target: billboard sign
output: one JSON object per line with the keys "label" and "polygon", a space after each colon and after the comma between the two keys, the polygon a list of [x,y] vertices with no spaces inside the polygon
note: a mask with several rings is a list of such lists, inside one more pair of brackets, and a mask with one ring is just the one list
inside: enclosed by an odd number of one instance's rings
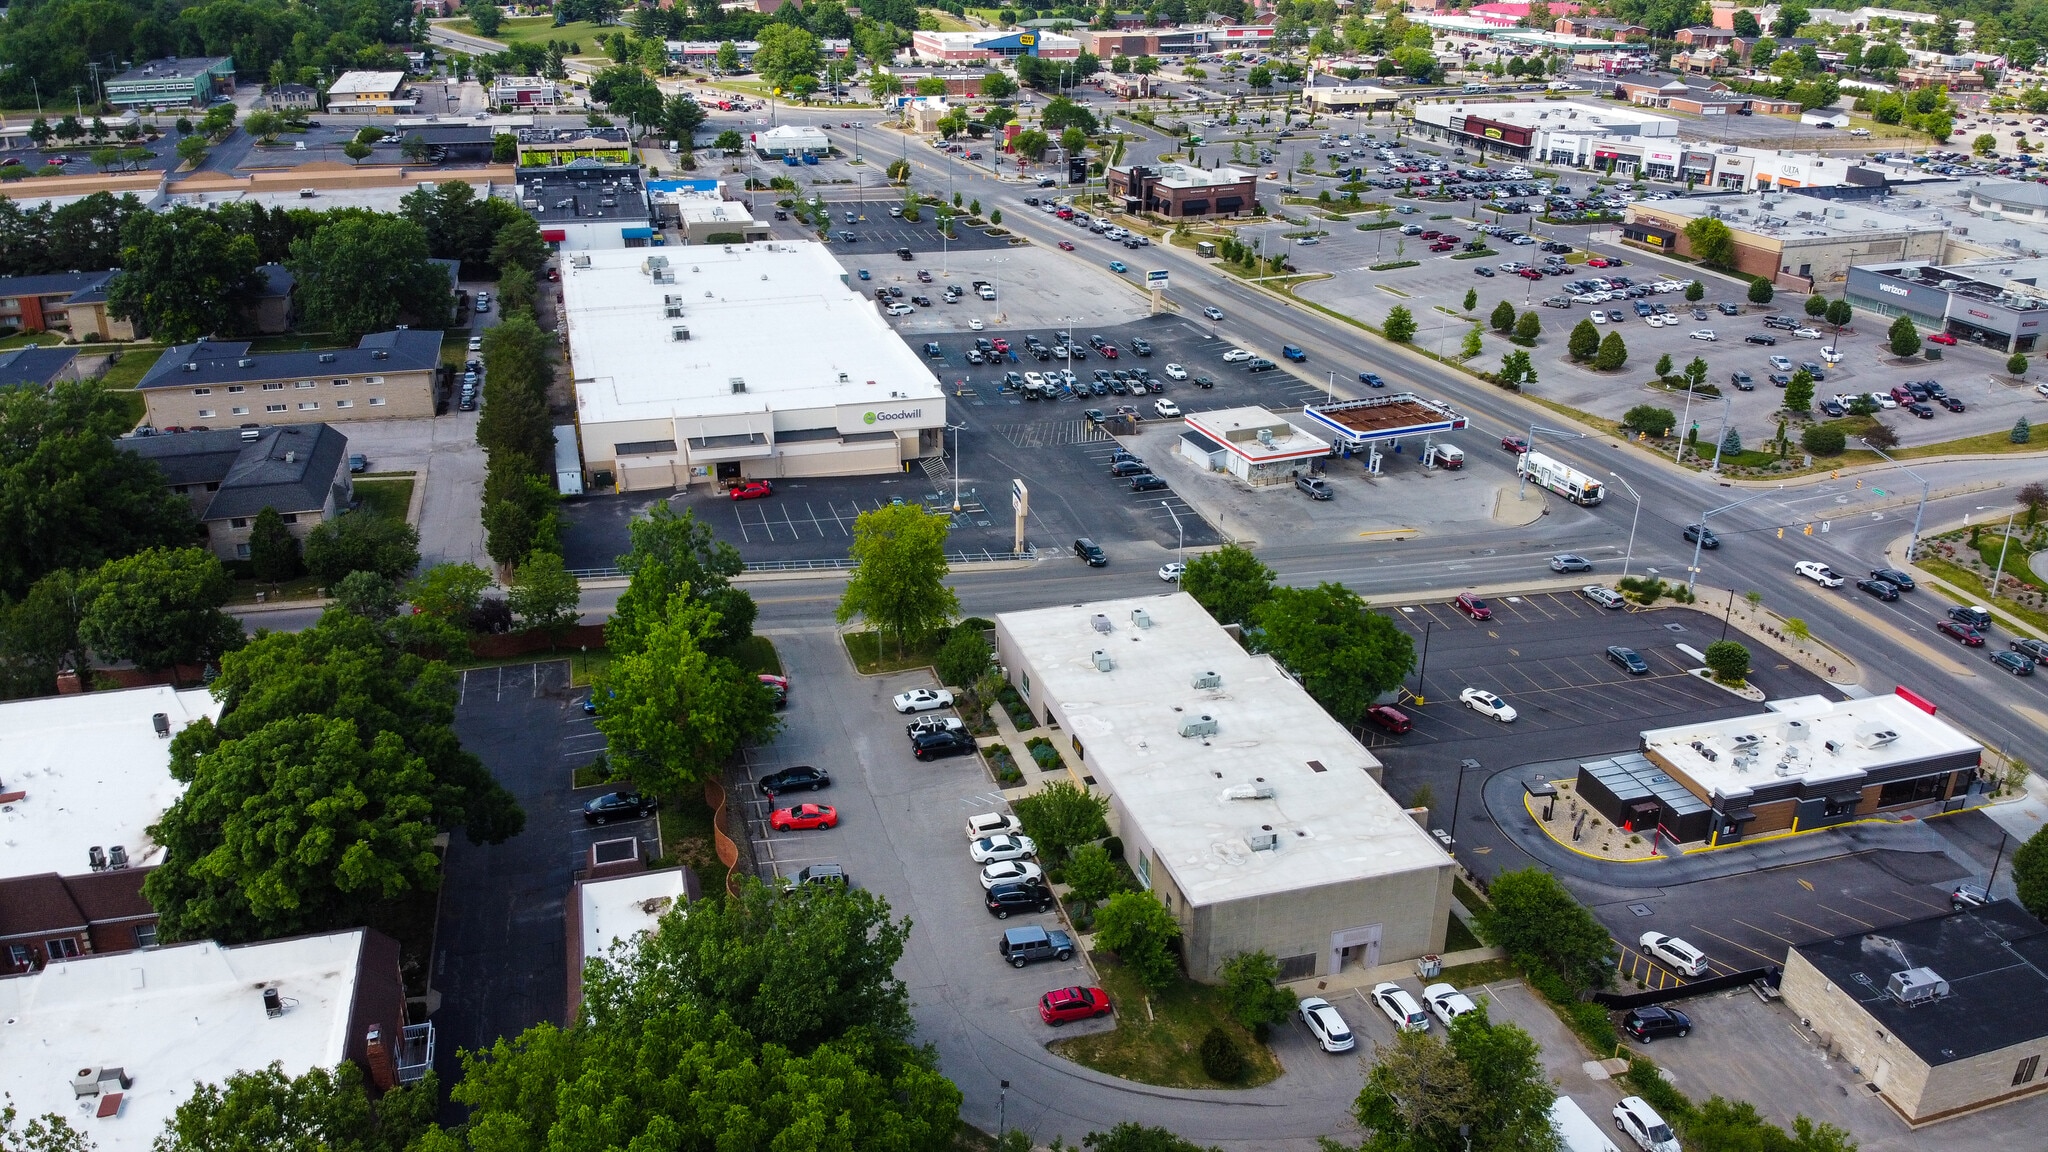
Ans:
{"label": "billboard sign", "polygon": [[1167,290],[1169,283],[1169,270],[1159,269],[1146,272],[1146,283],[1149,290],[1156,292]]}

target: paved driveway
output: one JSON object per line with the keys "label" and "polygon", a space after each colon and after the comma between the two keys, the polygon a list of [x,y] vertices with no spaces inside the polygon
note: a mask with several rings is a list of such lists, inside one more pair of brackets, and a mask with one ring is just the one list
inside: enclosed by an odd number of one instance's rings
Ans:
{"label": "paved driveway", "polygon": [[931,681],[919,673],[866,679],[854,674],[833,631],[807,630],[774,636],[794,683],[783,735],[756,755],[750,778],[800,762],[825,767],[834,774],[834,786],[813,796],[840,809],[841,825],[833,831],[764,835],[759,822],[767,806],[747,785],[734,791],[753,822],[763,868],[784,873],[818,860],[837,860],[859,884],[886,897],[895,915],[909,917],[914,925],[899,974],[910,986],[920,1041],[937,1045],[942,1071],[962,1087],[964,1119],[993,1131],[1000,1109],[1009,1126],[1026,1128],[1042,1144],[1058,1134],[1070,1142],[1124,1120],[1163,1125],[1203,1142],[1241,1149],[1314,1148],[1316,1136],[1348,1132],[1347,1112],[1360,1084],[1355,1062],[1312,1051],[1298,1025],[1282,1031],[1275,1047],[1288,1071],[1276,1084],[1244,1092],[1193,1092],[1140,1086],[1104,1077],[1052,1056],[1047,1041],[1104,1024],[1070,1025],[1055,1032],[1035,1018],[1035,1000],[1047,988],[1092,981],[1081,959],[1011,970],[993,952],[1001,927],[1035,923],[1056,926],[1053,915],[993,919],[982,906],[976,870],[967,857],[964,821],[969,814],[1002,808],[1001,797],[977,758],[955,758],[922,765],[909,756],[901,717],[890,708],[888,696]]}

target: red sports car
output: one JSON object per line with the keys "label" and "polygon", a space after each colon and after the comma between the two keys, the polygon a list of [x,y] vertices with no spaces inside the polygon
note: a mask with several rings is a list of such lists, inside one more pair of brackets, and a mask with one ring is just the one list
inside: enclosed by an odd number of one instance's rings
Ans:
{"label": "red sports car", "polygon": [[735,501],[763,498],[773,495],[772,483],[764,480],[757,480],[743,483],[732,488],[730,492],[730,498]]}
{"label": "red sports car", "polygon": [[803,830],[835,827],[837,823],[836,809],[831,806],[807,803],[802,805],[773,811],[769,823],[772,830]]}
{"label": "red sports car", "polygon": [[1953,346],[1957,343],[1956,338],[1951,335],[1944,333],[1936,333],[1927,337],[1928,342],[1949,346]]}
{"label": "red sports car", "polygon": [[1458,594],[1452,605],[1475,621],[1490,620],[1492,613],[1490,608],[1484,600],[1469,593]]}
{"label": "red sports car", "polygon": [[1010,343],[1004,338],[997,337],[992,342],[992,346],[995,351],[999,353],[1007,353],[1010,349]]}
{"label": "red sports car", "polygon": [[1107,1015],[1111,1010],[1110,1001],[1105,991],[1098,987],[1075,986],[1051,991],[1040,997],[1039,1008],[1040,1016],[1046,1023],[1057,1026],[1069,1021]]}
{"label": "red sports car", "polygon": [[1071,252],[1076,250],[1073,243],[1065,241],[1060,241],[1058,246],[1061,250]]}
{"label": "red sports car", "polygon": [[1604,268],[1612,266],[1612,262],[1603,257],[1594,257],[1586,261],[1586,267]]}

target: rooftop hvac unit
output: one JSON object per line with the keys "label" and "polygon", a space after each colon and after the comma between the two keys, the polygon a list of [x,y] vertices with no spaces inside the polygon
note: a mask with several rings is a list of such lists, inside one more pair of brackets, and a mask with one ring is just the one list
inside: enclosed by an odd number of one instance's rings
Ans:
{"label": "rooftop hvac unit", "polygon": [[113,845],[108,850],[108,868],[112,870],[126,869],[129,865],[128,855],[123,845]]}
{"label": "rooftop hvac unit", "polygon": [[1950,993],[1949,984],[1932,969],[1923,966],[1892,973],[1887,983],[1887,993],[1898,1003],[1910,1007],[1933,1002],[1944,998]]}
{"label": "rooftop hvac unit", "polygon": [[1867,748],[1878,748],[1893,744],[1898,738],[1898,734],[1895,730],[1870,728],[1858,732],[1858,740]]}
{"label": "rooftop hvac unit", "polygon": [[159,712],[152,715],[152,722],[153,728],[159,738],[167,738],[171,735],[169,719],[166,713]]}
{"label": "rooftop hvac unit", "polygon": [[1221,675],[1214,671],[1204,671],[1196,674],[1192,679],[1191,686],[1196,689],[1216,689],[1221,687]]}
{"label": "rooftop hvac unit", "polygon": [[733,377],[729,379],[732,394],[742,394],[746,392],[746,383],[743,377]]}
{"label": "rooftop hvac unit", "polygon": [[1791,745],[1803,743],[1810,733],[1810,727],[1804,722],[1796,719],[1786,721],[1783,731],[1783,738],[1787,745]]}
{"label": "rooftop hvac unit", "polygon": [[1214,716],[1207,714],[1184,717],[1179,724],[1179,733],[1182,737],[1193,738],[1217,735],[1220,726]]}
{"label": "rooftop hvac unit", "polygon": [[1270,448],[1274,445],[1274,438],[1271,430],[1266,428],[1260,428],[1257,433],[1257,438],[1263,446]]}
{"label": "rooftop hvac unit", "polygon": [[1732,743],[1739,749],[1759,743],[1761,739],[1760,735],[1755,733],[1744,733],[1735,735],[1731,739]]}
{"label": "rooftop hvac unit", "polygon": [[1227,789],[1224,793],[1224,798],[1230,800],[1265,800],[1274,799],[1277,794],[1275,788],[1269,785],[1244,784]]}
{"label": "rooftop hvac unit", "polygon": [[332,352],[319,354],[318,358],[318,362],[325,363],[331,363],[336,362],[336,355]]}
{"label": "rooftop hvac unit", "polygon": [[1101,633],[1109,633],[1112,629],[1112,625],[1107,613],[1096,613],[1091,618],[1091,625],[1094,631]]}
{"label": "rooftop hvac unit", "polygon": [[1091,658],[1098,671],[1105,672],[1111,671],[1114,667],[1114,663],[1106,650],[1099,649],[1092,651]]}
{"label": "rooftop hvac unit", "polygon": [[1701,741],[1695,740],[1689,745],[1693,750],[1710,763],[1717,762],[1719,756],[1716,752]]}
{"label": "rooftop hvac unit", "polygon": [[1142,629],[1149,629],[1152,622],[1148,612],[1144,608],[1132,609],[1131,616],[1132,622],[1135,627]]}
{"label": "rooftop hvac unit", "polygon": [[1266,851],[1273,851],[1277,849],[1278,841],[1278,834],[1268,829],[1262,829],[1261,831],[1248,834],[1245,839],[1248,846],[1253,852]]}
{"label": "rooftop hvac unit", "polygon": [[1827,214],[1832,217],[1837,218],[1846,218],[1847,214],[1846,209],[1841,207],[1828,208]]}
{"label": "rooftop hvac unit", "polygon": [[101,846],[93,845],[88,848],[88,860],[90,870],[94,872],[104,871],[107,867],[107,860],[105,850]]}
{"label": "rooftop hvac unit", "polygon": [[382,349],[375,349],[371,354],[373,359],[380,360],[388,359],[389,354],[388,350]]}
{"label": "rooftop hvac unit", "polygon": [[253,367],[255,362],[253,358],[244,357],[237,360],[237,366],[241,368],[248,368]]}
{"label": "rooftop hvac unit", "polygon": [[183,371],[190,372],[196,372],[198,369],[198,365],[196,362],[188,361],[181,366]]}
{"label": "rooftop hvac unit", "polygon": [[682,342],[690,339],[690,334],[689,329],[685,326],[674,326],[671,331],[673,342]]}

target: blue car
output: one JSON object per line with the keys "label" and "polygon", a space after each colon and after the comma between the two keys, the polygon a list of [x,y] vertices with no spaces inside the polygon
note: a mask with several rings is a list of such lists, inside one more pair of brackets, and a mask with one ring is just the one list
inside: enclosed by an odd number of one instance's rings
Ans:
{"label": "blue car", "polygon": [[1361,372],[1358,377],[1360,381],[1374,388],[1382,388],[1386,386],[1384,381],[1377,373],[1367,372]]}
{"label": "blue car", "polygon": [[871,275],[868,269],[858,269],[857,274],[858,278],[863,281],[871,280]]}
{"label": "blue car", "polygon": [[1127,265],[1120,261],[1113,260],[1109,262],[1108,266],[1113,272],[1121,274],[1128,271]]}

